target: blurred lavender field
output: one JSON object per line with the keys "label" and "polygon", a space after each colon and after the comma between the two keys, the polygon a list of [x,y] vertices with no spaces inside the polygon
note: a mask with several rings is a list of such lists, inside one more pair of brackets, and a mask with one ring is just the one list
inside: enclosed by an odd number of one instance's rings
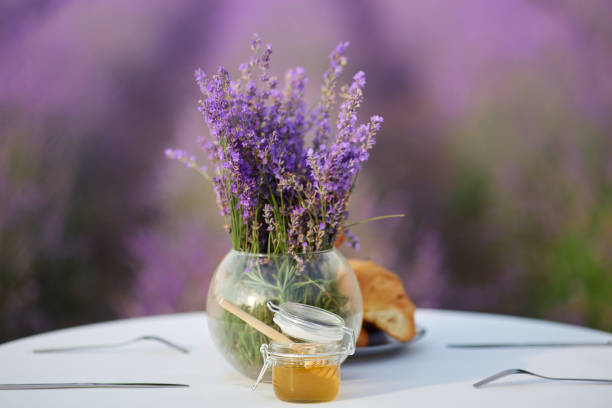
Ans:
{"label": "blurred lavender field", "polygon": [[612,3],[605,1],[387,1],[295,2],[273,1],[33,1],[7,0],[0,7],[0,341],[60,327],[121,317],[204,309],[208,279],[230,245],[216,207],[212,188],[199,176],[163,156],[164,148],[174,146],[197,151],[196,138],[207,133],[196,107],[198,90],[192,79],[195,67],[211,72],[221,63],[236,75],[238,64],[248,58],[250,36],[255,31],[274,46],[272,69],[279,77],[289,66],[304,66],[309,76],[309,96],[318,90],[329,52],[341,39],[351,41],[347,78],[361,68],[369,75],[363,117],[376,113],[385,117],[384,127],[356,188],[351,213],[354,220],[390,213],[406,213],[402,220],[386,220],[354,228],[361,239],[360,257],[369,258],[401,274],[417,306],[498,312],[568,321],[612,331]]}

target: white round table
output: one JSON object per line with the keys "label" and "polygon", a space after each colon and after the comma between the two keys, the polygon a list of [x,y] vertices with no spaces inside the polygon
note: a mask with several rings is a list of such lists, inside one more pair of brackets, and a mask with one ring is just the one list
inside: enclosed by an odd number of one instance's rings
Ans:
{"label": "white round table", "polygon": [[[602,331],[551,322],[497,315],[422,309],[416,313],[416,322],[428,330],[424,338],[393,354],[348,359],[342,367],[342,381],[339,397],[328,406],[474,407],[612,407],[612,385],[549,382],[521,375],[512,376],[480,389],[472,388],[474,382],[507,368],[521,368],[552,376],[612,378],[612,347],[551,348],[539,349],[448,349],[446,343],[471,342],[547,341],[609,341],[612,336]],[[252,382],[232,369],[216,350],[208,333],[205,313],[188,313],[115,321],[50,332],[6,343],[0,346],[0,383],[85,382],[169,382],[190,384],[189,388],[167,389],[85,389],[0,391],[0,407],[217,407],[250,407],[292,405],[276,400],[270,384],[263,384],[253,393],[249,388]],[[157,334],[190,348],[187,355],[153,342],[141,342],[118,349],[54,354],[35,354],[31,351],[36,348],[124,341],[144,334]]]}

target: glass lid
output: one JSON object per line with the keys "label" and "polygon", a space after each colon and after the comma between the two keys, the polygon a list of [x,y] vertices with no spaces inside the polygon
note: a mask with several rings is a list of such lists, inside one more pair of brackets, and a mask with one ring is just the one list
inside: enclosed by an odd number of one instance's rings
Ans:
{"label": "glass lid", "polygon": [[303,304],[291,302],[287,302],[278,306],[269,301],[267,303],[268,308],[275,313],[273,320],[281,329],[286,335],[303,341],[317,343],[325,343],[329,342],[342,341],[345,332],[344,321],[340,316],[320,308]]}

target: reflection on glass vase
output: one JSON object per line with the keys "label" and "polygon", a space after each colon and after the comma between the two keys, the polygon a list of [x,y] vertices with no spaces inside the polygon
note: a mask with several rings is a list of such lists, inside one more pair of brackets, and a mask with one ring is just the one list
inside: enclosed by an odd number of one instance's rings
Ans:
{"label": "reflection on glass vase", "polygon": [[209,330],[216,345],[228,362],[240,372],[255,380],[263,364],[260,347],[264,343],[269,343],[269,339],[233,315],[224,310],[219,304],[219,300],[223,298],[269,325],[279,330],[273,321],[273,313],[265,307],[268,299],[278,304],[290,301],[319,307],[337,314],[345,319],[345,325],[359,333],[362,321],[362,301],[360,289],[355,275],[342,254],[335,249],[325,251],[292,255],[252,254],[233,250],[228,253],[217,268],[210,285],[207,300],[207,310]]}

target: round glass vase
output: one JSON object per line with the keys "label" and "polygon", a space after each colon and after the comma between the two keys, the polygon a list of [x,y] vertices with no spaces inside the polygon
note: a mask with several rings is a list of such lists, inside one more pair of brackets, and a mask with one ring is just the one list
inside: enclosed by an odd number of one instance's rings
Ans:
{"label": "round glass vase", "polygon": [[266,307],[266,302],[270,300],[278,305],[287,302],[301,303],[322,308],[341,316],[345,321],[346,326],[353,329],[357,336],[361,329],[363,309],[361,293],[356,277],[343,255],[334,248],[326,251],[289,255],[254,254],[232,250],[224,257],[212,278],[208,292],[206,308],[210,333],[217,347],[226,360],[241,373],[253,379],[257,378],[263,364],[260,345],[271,342],[268,338],[220,306],[219,301],[224,299],[279,331],[279,327],[273,321],[274,313]]}

